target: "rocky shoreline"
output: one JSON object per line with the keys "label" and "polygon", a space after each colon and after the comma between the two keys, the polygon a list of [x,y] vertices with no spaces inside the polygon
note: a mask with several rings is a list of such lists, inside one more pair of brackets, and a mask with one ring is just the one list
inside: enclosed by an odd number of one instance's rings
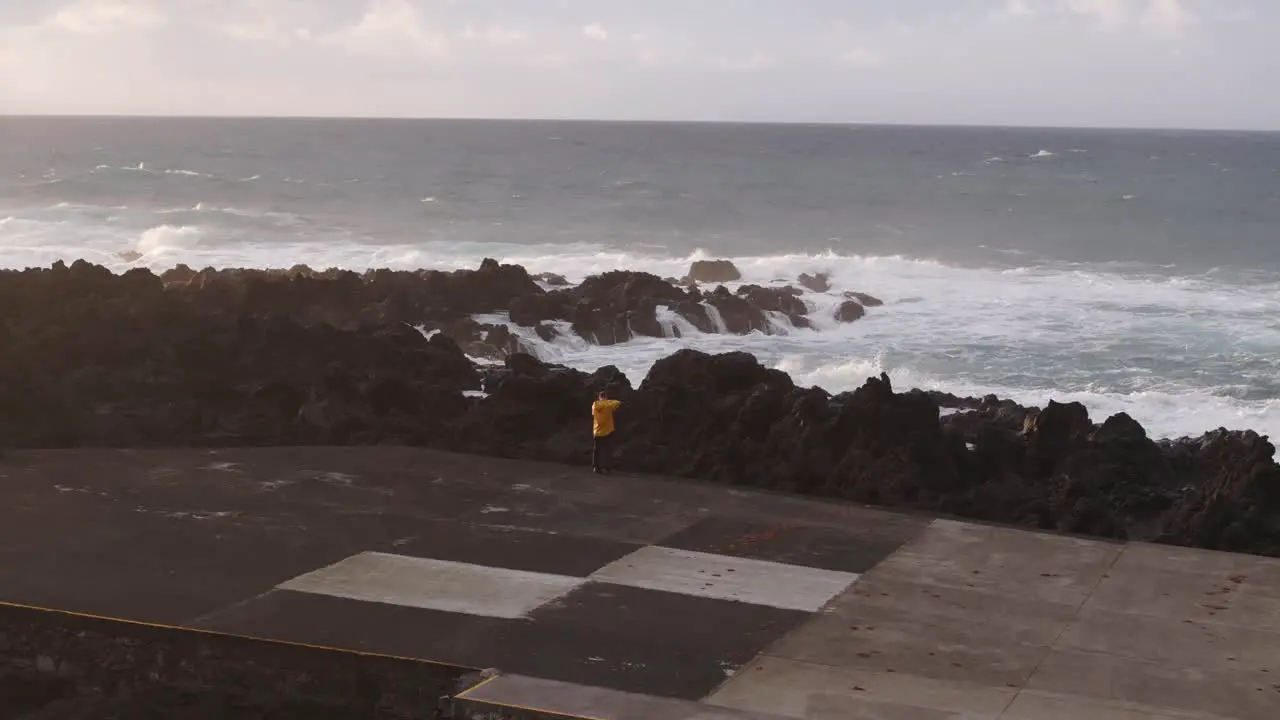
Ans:
{"label": "rocky shoreline", "polygon": [[[918,391],[896,392],[884,375],[848,394],[797,387],[785,373],[763,367],[748,353],[712,356],[684,349],[657,362],[642,381],[607,367],[590,374],[546,364],[527,354],[506,325],[479,323],[474,317],[500,312],[547,339],[569,331],[599,345],[679,332],[661,319],[673,313],[704,332],[770,332],[782,321],[803,328],[810,312],[793,288],[745,286],[732,292],[717,283],[734,282],[732,265],[710,262],[678,281],[635,272],[610,272],[569,288],[553,277],[532,278],[523,268],[486,261],[478,270],[453,272],[192,270],[180,267],[160,275],[138,269],[119,275],[85,262],[34,270],[0,272],[0,445],[9,447],[408,444],[496,456],[584,464],[590,447],[584,411],[597,389],[608,386],[623,402],[617,461],[625,468],[1078,533],[1280,555],[1280,472],[1271,442],[1253,432],[1213,431],[1197,438],[1154,442],[1137,422],[1122,413],[1096,425],[1078,403],[1031,409],[994,398],[962,398]],[[853,322],[881,304],[866,294],[851,294],[836,312]],[[811,289],[825,285],[820,275],[795,279]],[[500,365],[477,364],[468,355],[502,360]]]}

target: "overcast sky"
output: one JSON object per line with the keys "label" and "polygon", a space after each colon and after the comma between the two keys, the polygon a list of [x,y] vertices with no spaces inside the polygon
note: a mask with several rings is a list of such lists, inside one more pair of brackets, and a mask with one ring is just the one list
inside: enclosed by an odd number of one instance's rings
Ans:
{"label": "overcast sky", "polygon": [[499,117],[999,124],[1280,129],[1280,0],[0,0],[0,113],[79,114]]}

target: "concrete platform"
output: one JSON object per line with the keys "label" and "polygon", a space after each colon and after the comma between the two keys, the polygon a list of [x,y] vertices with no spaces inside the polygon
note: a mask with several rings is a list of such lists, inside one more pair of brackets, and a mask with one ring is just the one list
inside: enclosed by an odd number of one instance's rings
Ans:
{"label": "concrete platform", "polygon": [[472,668],[496,668],[499,676],[459,695],[458,712],[495,717],[740,719],[758,718],[1011,718],[1179,718],[1259,720],[1280,718],[1280,560],[1138,544],[1126,545],[904,515],[853,506],[651,478],[594,476],[571,468],[395,448],[294,448],[290,449],[22,452],[0,461],[0,601]]}
{"label": "concrete platform", "polygon": [[1149,720],[1158,718],[1261,720],[1280,717],[1280,636],[1273,629],[1280,618],[1280,561],[1179,548],[1113,544],[938,520],[875,568],[813,618],[775,643],[707,699],[709,703],[802,718],[980,719],[1029,720],[1080,718]]}

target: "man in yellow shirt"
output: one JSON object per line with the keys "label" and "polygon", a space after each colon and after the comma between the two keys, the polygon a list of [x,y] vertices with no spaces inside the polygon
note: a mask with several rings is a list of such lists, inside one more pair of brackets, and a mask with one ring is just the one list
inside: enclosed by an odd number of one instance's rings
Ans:
{"label": "man in yellow shirt", "polygon": [[615,430],[614,417],[614,411],[621,405],[620,401],[609,399],[606,391],[601,391],[597,399],[592,405],[593,427],[593,445],[592,458],[593,472],[600,474],[606,474],[611,472],[611,462],[613,434]]}

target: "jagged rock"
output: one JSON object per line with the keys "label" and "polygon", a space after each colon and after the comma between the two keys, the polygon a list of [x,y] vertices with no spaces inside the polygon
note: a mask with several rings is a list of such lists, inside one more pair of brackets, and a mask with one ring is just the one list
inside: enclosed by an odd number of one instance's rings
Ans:
{"label": "jagged rock", "polygon": [[729,260],[699,260],[693,262],[686,277],[687,280],[698,283],[714,283],[735,282],[741,279],[741,274],[737,267]]}
{"label": "jagged rock", "polygon": [[878,307],[884,305],[883,301],[875,297],[865,293],[849,291],[844,294],[846,298],[856,301],[865,307]]}
{"label": "jagged rock", "polygon": [[718,311],[728,332],[735,334],[746,334],[753,331],[758,331],[768,333],[772,331],[772,327],[763,311],[750,303],[747,299],[729,292],[724,286],[718,286],[715,290],[705,296],[705,301]]}
{"label": "jagged rock", "polygon": [[689,322],[701,332],[706,333],[713,333],[717,330],[706,305],[701,302],[690,299],[678,303],[673,308],[677,314]]}
{"label": "jagged rock", "polygon": [[819,272],[814,274],[803,273],[797,278],[797,282],[804,287],[814,292],[823,293],[828,292],[831,288],[829,273]]}
{"label": "jagged rock", "polygon": [[571,303],[569,296],[557,293],[525,295],[511,299],[509,305],[509,317],[511,321],[523,327],[535,327],[549,320],[563,319],[567,316]]}
{"label": "jagged rock", "polygon": [[845,300],[837,309],[835,313],[835,319],[840,322],[845,323],[853,322],[864,317],[866,313],[864,306],[855,300]]}
{"label": "jagged rock", "polygon": [[745,299],[752,305],[765,313],[776,312],[786,315],[792,324],[796,327],[809,327],[811,323],[807,317],[808,307],[801,298],[801,292],[793,287],[787,286],[779,288],[767,288],[755,285],[747,285],[738,289],[737,294]]}
{"label": "jagged rock", "polygon": [[570,285],[568,281],[563,275],[550,272],[543,272],[534,275],[533,278],[537,281],[553,286],[558,287]]}

